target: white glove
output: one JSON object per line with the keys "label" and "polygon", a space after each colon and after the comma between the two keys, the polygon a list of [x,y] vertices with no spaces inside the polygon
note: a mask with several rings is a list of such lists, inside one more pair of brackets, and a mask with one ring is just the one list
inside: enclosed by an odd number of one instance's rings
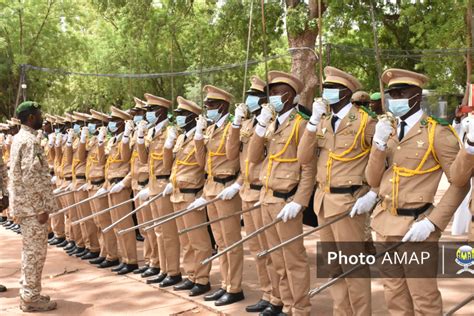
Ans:
{"label": "white glove", "polygon": [[88,185],[88,183],[86,183],[84,184],[77,189],[79,191],[87,191]]}
{"label": "white glove", "polygon": [[60,147],[61,145],[61,143],[63,136],[61,133],[58,133],[56,136],[55,143],[55,147]]}
{"label": "white glove", "polygon": [[216,196],[219,198],[223,200],[231,200],[239,191],[241,187],[241,186],[239,183],[235,182],[230,186],[226,188],[225,188]]}
{"label": "white glove", "polygon": [[65,191],[71,191],[73,188],[74,184],[72,183],[70,183],[65,189]]}
{"label": "white glove", "polygon": [[57,189],[53,190],[53,194],[55,195],[61,193],[62,191],[62,189],[60,188],[55,188]]}
{"label": "white glove", "polygon": [[317,127],[321,119],[322,115],[326,113],[326,105],[322,100],[318,99],[313,102],[312,107],[312,114],[309,121],[312,125]]}
{"label": "white glove", "polygon": [[149,197],[149,194],[150,192],[148,188],[145,188],[138,192],[137,197],[138,199],[142,201],[146,201]]}
{"label": "white glove", "polygon": [[[146,125],[146,121],[144,120],[140,122],[137,127],[137,137],[142,138],[145,136]],[[143,125],[142,123],[143,121]]]}
{"label": "white glove", "polygon": [[205,204],[208,201],[202,197],[201,197],[197,199],[188,206],[187,209],[196,208],[198,208]]}
{"label": "white glove", "polygon": [[104,126],[99,129],[99,133],[97,138],[99,143],[103,143],[105,139],[107,132],[107,128]]}
{"label": "white glove", "polygon": [[163,194],[164,196],[169,195],[173,192],[173,185],[171,182],[167,184],[163,191]]}
{"label": "white glove", "polygon": [[53,176],[50,181],[51,181],[51,184],[56,184],[57,178],[56,176]]}
{"label": "white glove", "polygon": [[376,144],[377,148],[381,150],[385,150],[385,147],[390,136],[394,131],[392,124],[389,120],[385,118],[381,118],[377,123],[376,125],[375,132],[373,139],[374,143]]}
{"label": "white glove", "polygon": [[172,148],[174,145],[174,143],[177,138],[177,132],[176,127],[172,126],[167,130],[167,137],[165,142],[164,147],[168,149]]}
{"label": "white glove", "polygon": [[125,187],[125,186],[122,182],[122,181],[119,182],[113,185],[111,189],[110,188],[110,192],[111,194],[115,193],[118,193],[122,191]]}
{"label": "white glove", "polygon": [[427,239],[431,233],[435,231],[435,227],[431,221],[426,218],[422,220],[418,221],[413,224],[409,230],[405,235],[402,240],[404,242],[421,242]]}
{"label": "white glove", "polygon": [[262,107],[261,113],[257,116],[257,120],[261,126],[267,127],[273,116],[273,114],[271,110],[268,105],[264,104]]}
{"label": "white glove", "polygon": [[102,187],[103,188],[101,188],[93,195],[96,196],[100,196],[108,192],[108,190]]}
{"label": "white glove", "polygon": [[205,117],[201,115],[198,118],[196,125],[196,130],[194,138],[195,140],[199,140],[203,139],[204,135],[204,132],[207,127],[207,121]]}
{"label": "white glove", "polygon": [[74,130],[70,129],[68,132],[67,137],[67,145],[70,146],[71,146],[73,141],[74,135]]}
{"label": "white glove", "polygon": [[56,134],[52,133],[48,135],[48,145],[49,147],[53,147],[55,143],[55,135]]}
{"label": "white glove", "polygon": [[377,195],[374,191],[370,191],[363,195],[362,197],[358,198],[353,207],[350,213],[350,217],[352,218],[356,215],[360,215],[369,212],[377,202]]}
{"label": "white glove", "polygon": [[130,137],[131,134],[133,130],[134,126],[134,125],[133,121],[127,121],[125,122],[124,137]]}
{"label": "white glove", "polygon": [[239,104],[235,109],[234,117],[233,121],[233,125],[238,126],[240,126],[242,122],[242,121],[245,117],[247,112],[245,104]]}
{"label": "white glove", "polygon": [[295,218],[298,214],[301,211],[302,207],[301,205],[293,201],[284,206],[277,216],[277,218],[282,218],[283,222],[287,222],[287,221]]}
{"label": "white glove", "polygon": [[474,141],[474,120],[470,118],[467,124],[467,133],[466,135],[469,142],[473,143]]}
{"label": "white glove", "polygon": [[82,126],[80,137],[80,142],[85,144],[86,140],[88,133],[88,128],[89,127],[85,126],[83,128]]}

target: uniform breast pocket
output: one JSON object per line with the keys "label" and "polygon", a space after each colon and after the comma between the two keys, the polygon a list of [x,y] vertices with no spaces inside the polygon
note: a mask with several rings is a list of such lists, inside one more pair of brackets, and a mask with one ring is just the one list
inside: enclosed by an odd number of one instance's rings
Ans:
{"label": "uniform breast pocket", "polygon": [[[335,147],[338,149],[349,149],[352,145],[354,141],[354,137],[350,135],[348,135],[346,136],[337,137],[336,139],[336,142]],[[357,142],[354,148],[357,148],[358,144]]]}
{"label": "uniform breast pocket", "polygon": [[298,170],[284,169],[283,169],[275,171],[275,175],[274,177],[276,181],[275,180],[274,190],[283,192],[287,192],[291,190],[299,182],[300,178],[300,173],[299,168],[295,167]]}

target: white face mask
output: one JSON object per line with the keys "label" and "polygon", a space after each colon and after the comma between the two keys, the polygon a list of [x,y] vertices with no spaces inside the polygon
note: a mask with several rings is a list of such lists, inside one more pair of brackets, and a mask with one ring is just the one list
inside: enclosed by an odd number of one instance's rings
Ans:
{"label": "white face mask", "polygon": [[410,107],[409,102],[410,100],[418,95],[418,93],[413,96],[409,98],[399,99],[388,99],[388,109],[394,116],[399,117],[404,116],[405,114],[409,112],[412,107]]}

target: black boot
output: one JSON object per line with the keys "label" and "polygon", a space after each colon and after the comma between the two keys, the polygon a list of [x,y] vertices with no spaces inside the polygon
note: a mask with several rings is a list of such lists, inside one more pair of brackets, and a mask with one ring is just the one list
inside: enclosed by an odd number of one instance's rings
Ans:
{"label": "black boot", "polygon": [[60,238],[57,237],[55,238],[51,241],[50,245],[57,245],[63,242],[64,240],[65,242],[65,238],[64,237]]}
{"label": "black boot", "polygon": [[177,284],[181,282],[182,281],[182,277],[181,274],[179,274],[175,276],[169,276],[169,275],[159,284],[160,288],[162,288],[172,286]]}
{"label": "black boot", "polygon": [[107,258],[103,257],[100,257],[100,256],[96,258],[89,261],[90,264],[100,264]]}
{"label": "black boot", "polygon": [[94,259],[99,257],[100,252],[89,252],[89,253],[81,257],[81,260],[87,260]]}
{"label": "black boot", "polygon": [[195,284],[191,290],[190,289],[189,296],[191,297],[198,296],[210,291],[211,288],[210,283],[208,283],[204,285],[196,283]]}
{"label": "black boot", "polygon": [[74,248],[75,246],[75,242],[73,241],[69,241],[67,245],[63,248],[63,250],[68,251]]}
{"label": "black boot", "polygon": [[150,279],[146,280],[147,285],[148,284],[152,284],[161,283],[167,276],[167,274],[162,273],[160,274],[155,278]]}
{"label": "black boot", "polygon": [[157,275],[160,273],[160,268],[150,267],[148,269],[144,271],[141,275],[142,278],[145,278]]}
{"label": "black boot", "polygon": [[117,275],[124,275],[129,273],[133,271],[138,268],[138,264],[126,264],[121,270],[117,272]]}
{"label": "black boot", "polygon": [[62,248],[66,246],[67,244],[68,246],[68,241],[64,239],[62,242],[56,245],[58,248]]}
{"label": "black boot", "polygon": [[106,260],[99,264],[98,268],[102,269],[103,268],[107,268],[119,265],[120,263],[118,259],[112,261]]}
{"label": "black boot", "polygon": [[244,291],[241,291],[237,293],[230,293],[228,292],[225,294],[215,302],[215,306],[220,306],[229,305],[234,303],[245,299],[243,292]]}
{"label": "black boot", "polygon": [[122,262],[123,263],[121,263],[116,267],[110,270],[113,272],[117,272],[119,271],[126,266],[126,264]]}
{"label": "black boot", "polygon": [[265,310],[269,305],[270,307],[270,302],[266,300],[260,299],[256,304],[250,305],[246,307],[246,312],[252,313],[261,312]]}

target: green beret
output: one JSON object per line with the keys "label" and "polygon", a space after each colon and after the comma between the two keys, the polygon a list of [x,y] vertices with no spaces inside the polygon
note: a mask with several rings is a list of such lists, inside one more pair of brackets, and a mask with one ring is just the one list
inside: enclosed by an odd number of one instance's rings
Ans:
{"label": "green beret", "polygon": [[370,96],[370,100],[372,101],[376,101],[381,100],[381,96],[380,92],[376,92],[374,93]]}
{"label": "green beret", "polygon": [[39,103],[32,101],[25,101],[18,106],[16,110],[16,115],[18,115],[22,112],[33,109],[33,108],[38,109],[42,108],[41,107]]}

